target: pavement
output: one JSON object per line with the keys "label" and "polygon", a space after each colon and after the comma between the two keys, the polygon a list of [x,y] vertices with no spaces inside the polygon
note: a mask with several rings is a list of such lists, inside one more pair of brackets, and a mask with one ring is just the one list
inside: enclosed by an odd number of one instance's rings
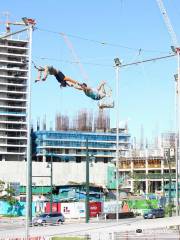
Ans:
{"label": "pavement", "polygon": [[[83,222],[79,222],[73,219],[75,223],[66,221],[65,224],[60,225],[56,226],[51,226],[29,227],[29,234],[31,237],[40,236],[48,239],[52,236],[83,236],[87,235],[91,236],[91,240],[103,240],[116,239],[114,235],[117,235],[118,239],[136,239],[136,237],[140,239],[142,236],[146,237],[142,239],[159,239],[155,236],[164,236],[160,239],[172,239],[179,239],[179,233],[172,230],[168,228],[168,225],[172,225],[175,223],[180,225],[180,218],[174,217],[169,218],[151,219],[145,220],[141,217],[138,217],[130,219],[119,219],[119,221],[113,220],[108,220],[103,222],[99,221],[94,222],[90,221],[90,223],[85,223],[85,218]],[[12,237],[21,238],[25,236],[25,226],[22,225],[22,222],[25,223],[25,219],[21,218],[21,219],[18,218],[16,222],[14,218],[14,223],[21,223],[21,225],[13,224],[9,224],[9,226],[0,226],[0,239],[15,239]],[[137,233],[137,228],[143,230],[139,233]],[[13,219],[3,219],[3,220],[10,221]],[[109,238],[111,234],[112,238]],[[152,236],[154,238],[148,238]]]}

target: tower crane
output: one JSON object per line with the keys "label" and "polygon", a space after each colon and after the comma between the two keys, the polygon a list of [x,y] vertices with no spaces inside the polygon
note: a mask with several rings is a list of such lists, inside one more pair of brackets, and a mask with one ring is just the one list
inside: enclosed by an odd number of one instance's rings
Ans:
{"label": "tower crane", "polygon": [[171,47],[173,51],[177,56],[177,64],[178,72],[177,76],[175,80],[176,80],[176,139],[175,143],[176,147],[175,146],[176,151],[175,155],[176,165],[176,214],[178,217],[179,213],[179,183],[180,163],[180,156],[179,152],[180,144],[180,133],[179,135],[180,129],[180,110],[179,112],[180,104],[180,59],[180,49],[177,37],[170,20],[166,11],[165,7],[163,3],[163,0],[156,0],[157,2],[162,15],[167,28],[172,40],[173,46]]}
{"label": "tower crane", "polygon": [[156,0],[162,15],[167,28],[171,38],[173,45],[172,47],[171,47],[174,52],[176,53],[180,52],[179,44],[178,41],[177,36],[174,30],[169,17],[166,10],[162,0]]}
{"label": "tower crane", "polygon": [[5,12],[3,13],[6,17],[6,21],[0,21],[0,24],[5,24],[6,28],[6,33],[10,33],[11,29],[10,27],[11,25],[18,26],[22,26],[26,25],[27,26],[29,24],[35,25],[36,24],[35,20],[30,18],[24,17],[23,16],[22,21],[17,21],[13,22],[9,20],[10,13],[9,12]]}
{"label": "tower crane", "polygon": [[80,60],[77,55],[73,45],[69,38],[68,37],[65,33],[60,33],[60,34],[63,38],[67,46],[70,50],[73,58],[75,62],[78,66],[81,74],[85,82],[88,81],[88,76],[81,63]]}

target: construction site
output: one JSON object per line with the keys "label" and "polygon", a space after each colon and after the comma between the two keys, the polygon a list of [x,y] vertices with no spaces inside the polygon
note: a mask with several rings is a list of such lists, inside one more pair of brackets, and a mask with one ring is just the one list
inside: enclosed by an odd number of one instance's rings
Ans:
{"label": "construction site", "polygon": [[[67,236],[71,234],[78,236],[81,232],[84,239],[100,239],[117,240],[122,237],[133,239],[135,234],[138,239],[145,229],[158,229],[158,236],[169,231],[172,236],[176,227],[179,228],[180,148],[180,47],[177,35],[169,16],[178,23],[177,5],[167,0],[167,8],[173,12],[168,15],[163,0],[144,2],[124,1],[104,2],[98,1],[94,3],[81,1],[81,3],[64,1],[60,3],[53,1],[43,4],[33,0],[18,6],[8,3],[20,20],[11,20],[8,11],[0,15],[0,23],[4,27],[0,37],[0,178],[2,187],[0,194],[1,214],[10,217],[19,216],[27,218],[17,228],[4,222],[0,229],[2,239],[26,235],[26,239],[57,236],[61,233]],[[37,224],[44,226],[44,231],[34,227],[33,217],[40,214],[60,214],[66,218],[67,227],[59,229],[43,220]],[[92,229],[80,228],[82,220],[90,225],[93,219]],[[107,219],[113,223],[113,230],[108,229]],[[163,215],[154,215],[153,210],[160,210]],[[155,217],[163,217],[162,221],[155,221]],[[20,17],[23,12],[32,16]],[[104,223],[101,229],[97,230],[100,222]],[[121,220],[122,216],[135,219]],[[56,219],[56,225],[65,222]],[[170,37],[171,43],[166,39],[166,34]],[[154,219],[145,222],[145,217]],[[136,232],[129,237],[130,230]],[[149,231],[147,237],[153,236]],[[3,15],[6,21],[1,21]],[[122,230],[127,232],[121,235]],[[103,234],[96,235],[98,231]],[[156,128],[152,130],[156,123]]]}
{"label": "construction site", "polygon": [[57,115],[55,121],[55,130],[58,131],[64,130],[83,131],[89,131],[87,132],[95,131],[99,131],[106,132],[110,131],[110,118],[108,112],[100,110],[97,114],[93,114],[92,112],[88,112],[88,110],[82,110],[80,111],[79,111],[72,121],[70,121],[68,116],[64,116],[60,114]]}

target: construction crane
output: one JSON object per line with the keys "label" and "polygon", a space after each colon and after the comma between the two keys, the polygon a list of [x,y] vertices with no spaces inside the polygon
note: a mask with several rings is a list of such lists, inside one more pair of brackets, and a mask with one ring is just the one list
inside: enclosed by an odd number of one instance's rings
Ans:
{"label": "construction crane", "polygon": [[180,129],[180,110],[179,112],[180,104],[180,60],[180,49],[177,37],[167,13],[164,5],[162,0],[156,0],[160,9],[162,15],[165,23],[167,27],[169,34],[170,34],[173,45],[171,48],[173,51],[177,56],[177,64],[178,72],[176,82],[176,126],[176,152],[175,156],[176,162],[176,214],[178,217],[179,213],[179,186],[180,160],[179,150],[180,146],[180,133],[179,135]]}
{"label": "construction crane", "polygon": [[68,48],[70,49],[73,59],[78,66],[81,74],[85,82],[89,81],[88,80],[88,76],[86,72],[83,67],[83,66],[80,61],[80,60],[77,55],[73,45],[69,38],[68,37],[65,33],[60,33],[60,34],[63,38]]}
{"label": "construction crane", "polygon": [[167,28],[171,38],[173,45],[172,47],[171,47],[174,52],[176,53],[180,51],[179,45],[178,41],[177,36],[174,30],[169,17],[166,10],[162,0],[156,0],[162,15]]}
{"label": "construction crane", "polygon": [[13,22],[9,20],[10,14],[9,12],[5,12],[3,13],[6,17],[6,21],[0,21],[0,24],[5,24],[6,28],[6,33],[10,33],[11,29],[10,27],[11,25],[18,26],[22,26],[26,25],[27,26],[29,24],[35,25],[36,23],[34,19],[23,17],[22,20],[23,21]]}

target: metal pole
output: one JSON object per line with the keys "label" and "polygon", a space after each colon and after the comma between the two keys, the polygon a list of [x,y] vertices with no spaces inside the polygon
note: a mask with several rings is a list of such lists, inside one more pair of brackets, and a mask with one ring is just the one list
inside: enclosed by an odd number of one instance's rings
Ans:
{"label": "metal pole", "polygon": [[50,179],[51,190],[50,203],[50,212],[52,213],[53,198],[52,190],[53,182],[53,168],[52,155],[51,156],[51,163],[50,161],[51,165],[50,163],[50,168],[51,174],[50,172],[50,177],[51,181]]}
{"label": "metal pole", "polygon": [[29,197],[28,201],[29,203],[29,222],[31,226],[32,222],[32,136],[33,130],[31,127],[30,138],[30,155],[29,170],[29,175],[28,173],[29,177],[29,195],[28,193]]}
{"label": "metal pole", "polygon": [[180,105],[180,100],[179,96],[180,92],[180,51],[178,48],[177,50],[177,59],[178,75],[176,85],[176,214],[178,217],[179,213],[179,180],[179,176],[180,156],[179,152],[180,136],[179,131],[180,123],[179,125],[180,117],[180,113],[179,109]]}
{"label": "metal pole", "polygon": [[168,203],[169,207],[169,217],[173,216],[172,215],[171,202],[171,187],[172,183],[171,170],[171,164],[170,160],[171,162],[170,155],[170,148],[168,148],[166,153],[166,157],[168,165],[169,171],[169,189],[168,193],[169,199]]}
{"label": "metal pole", "polygon": [[116,205],[116,219],[118,222],[119,216],[119,69],[121,64],[119,58],[115,58],[117,59],[114,59],[115,63],[116,75]]}
{"label": "metal pole", "polygon": [[26,28],[15,32],[6,34],[2,36],[0,36],[0,39],[3,39],[16,34],[29,30],[29,28]]}
{"label": "metal pole", "polygon": [[172,182],[171,177],[171,170],[170,157],[170,149],[168,149],[167,158],[168,165],[169,171],[169,194],[168,192],[169,198],[169,206],[171,203],[171,180]]}
{"label": "metal pole", "polygon": [[88,137],[86,140],[86,200],[85,204],[86,218],[86,223],[90,222],[89,221],[89,156],[88,141]]}
{"label": "metal pole", "polygon": [[29,25],[29,56],[28,71],[28,75],[27,94],[27,165],[26,170],[27,174],[26,179],[27,183],[26,184],[27,188],[26,186],[26,239],[28,240],[29,236],[29,229],[30,217],[30,213],[29,213],[32,200],[31,193],[31,176],[30,172],[31,166],[31,71],[32,53],[32,36],[33,26],[31,25]]}

